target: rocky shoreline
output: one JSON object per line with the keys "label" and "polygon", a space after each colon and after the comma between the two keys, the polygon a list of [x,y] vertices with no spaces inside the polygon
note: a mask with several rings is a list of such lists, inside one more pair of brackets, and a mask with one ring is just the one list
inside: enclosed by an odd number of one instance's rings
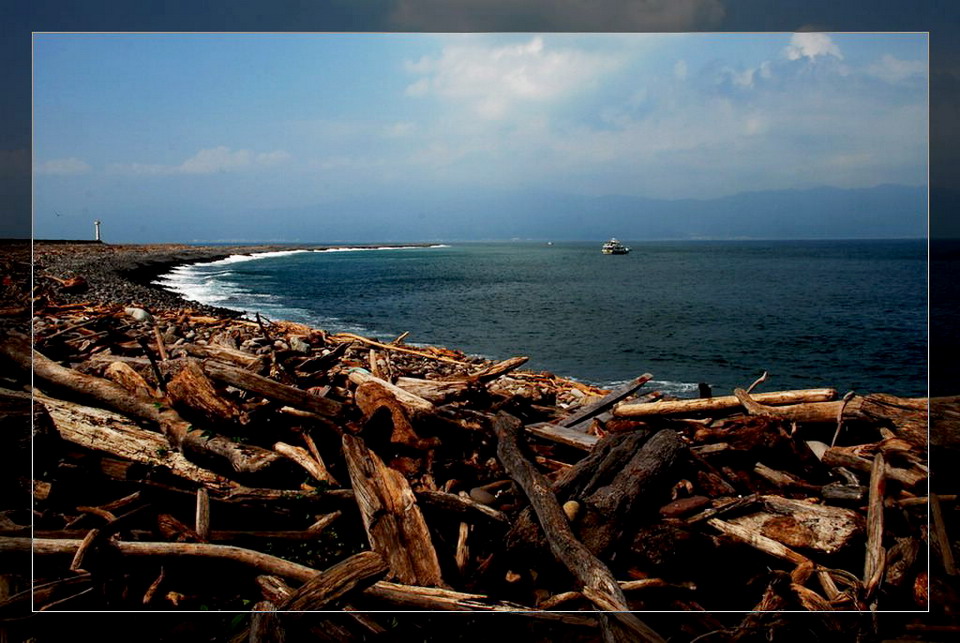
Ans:
{"label": "rocky shoreline", "polygon": [[[68,279],[81,276],[87,285],[74,291],[59,288],[58,298],[67,303],[88,302],[103,305],[119,304],[144,308],[153,312],[176,309],[189,308],[200,313],[235,318],[243,313],[237,311],[198,303],[187,299],[154,283],[158,277],[181,265],[217,261],[234,255],[306,249],[321,250],[339,246],[307,244],[301,245],[277,244],[215,246],[195,246],[180,244],[105,244],[37,241],[33,247],[35,284],[47,279]],[[349,247],[370,247],[365,244]]]}

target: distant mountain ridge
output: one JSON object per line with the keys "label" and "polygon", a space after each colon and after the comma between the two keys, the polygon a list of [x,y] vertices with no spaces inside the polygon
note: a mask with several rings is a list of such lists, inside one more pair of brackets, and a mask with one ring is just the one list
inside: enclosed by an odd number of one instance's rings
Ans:
{"label": "distant mountain ridge", "polygon": [[827,239],[850,238],[924,238],[927,234],[927,191],[925,186],[883,185],[871,188],[847,189],[828,187],[750,192],[708,200],[666,200],[614,195],[597,197],[537,191],[487,192],[466,198],[461,195],[383,198],[370,197],[319,206],[262,212],[251,219],[262,222],[265,214],[273,224],[296,229],[299,240],[349,241],[382,240],[479,240],[530,239],[581,240],[611,237],[636,240],[689,239]]}

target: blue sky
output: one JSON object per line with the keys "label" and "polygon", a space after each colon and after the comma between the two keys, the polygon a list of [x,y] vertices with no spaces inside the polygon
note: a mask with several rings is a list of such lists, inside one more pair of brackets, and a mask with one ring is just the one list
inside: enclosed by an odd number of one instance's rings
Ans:
{"label": "blue sky", "polygon": [[884,184],[923,185],[927,174],[927,37],[922,34],[330,34],[39,34],[34,37],[34,221],[36,237],[87,236],[92,217],[120,219],[167,211],[172,225],[190,227],[197,217],[222,217],[269,208],[299,208],[360,198],[463,196],[501,191],[543,191],[590,195],[612,194],[661,198],[713,198],[747,191],[822,186],[857,188]]}

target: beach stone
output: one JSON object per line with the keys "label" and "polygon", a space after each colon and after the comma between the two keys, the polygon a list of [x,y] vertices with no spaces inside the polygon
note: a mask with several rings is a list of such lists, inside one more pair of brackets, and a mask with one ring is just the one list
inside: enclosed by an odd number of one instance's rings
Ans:
{"label": "beach stone", "polygon": [[691,496],[691,497],[679,499],[661,507],[659,511],[662,516],[668,518],[678,518],[692,513],[710,504],[710,499],[705,496]]}
{"label": "beach stone", "polygon": [[479,503],[487,505],[491,505],[496,501],[496,497],[488,491],[480,487],[475,487],[470,490],[469,494],[470,498]]}
{"label": "beach stone", "polygon": [[290,349],[298,353],[305,354],[309,354],[310,350],[310,345],[300,336],[291,336],[289,341]]}

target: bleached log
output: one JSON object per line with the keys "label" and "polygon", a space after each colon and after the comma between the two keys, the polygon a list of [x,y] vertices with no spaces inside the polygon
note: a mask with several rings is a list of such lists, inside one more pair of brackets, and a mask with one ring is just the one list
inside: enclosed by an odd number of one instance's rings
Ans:
{"label": "bleached log", "polygon": [[[723,411],[735,410],[741,406],[740,400],[734,395],[702,399],[663,401],[641,404],[621,404],[613,409],[613,415],[620,417],[637,417]],[[780,405],[804,402],[825,402],[836,399],[837,392],[833,389],[808,389],[778,392],[762,393],[752,396],[755,401],[770,405]],[[834,420],[836,416],[836,410],[834,410]]]}

